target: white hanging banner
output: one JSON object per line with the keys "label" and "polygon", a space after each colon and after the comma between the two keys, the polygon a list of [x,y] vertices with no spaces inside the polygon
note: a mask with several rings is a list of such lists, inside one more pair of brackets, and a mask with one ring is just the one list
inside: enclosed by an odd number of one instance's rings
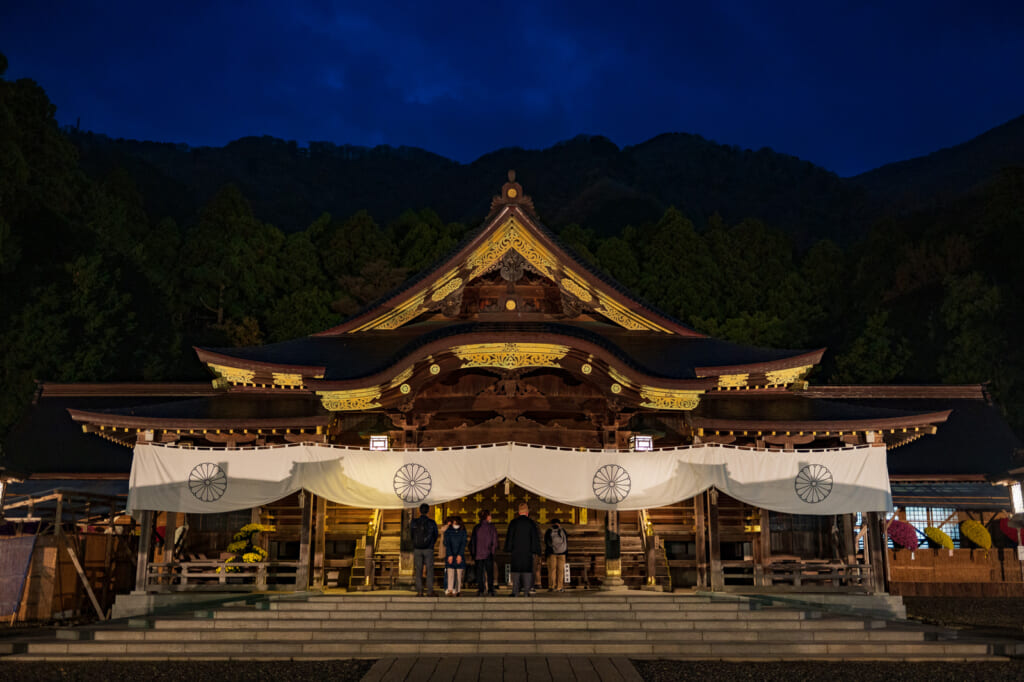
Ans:
{"label": "white hanging banner", "polygon": [[302,488],[337,503],[360,507],[389,509],[441,503],[464,497],[508,478],[538,496],[584,508],[631,510],[663,506],[687,499],[711,487],[754,506],[787,513],[824,515],[893,509],[884,446],[784,452],[704,445],[649,452],[585,452],[516,444],[502,444],[438,450],[380,451],[308,444],[239,450],[200,450],[142,443],[135,448],[128,500],[128,508],[201,513],[223,512],[265,505]]}

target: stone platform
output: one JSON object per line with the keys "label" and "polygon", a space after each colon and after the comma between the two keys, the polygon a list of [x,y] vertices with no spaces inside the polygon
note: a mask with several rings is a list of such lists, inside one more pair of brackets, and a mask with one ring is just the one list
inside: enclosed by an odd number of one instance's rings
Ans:
{"label": "stone platform", "polygon": [[255,596],[213,607],[57,631],[55,638],[20,641],[4,660],[212,660],[235,659],[254,660],[434,657],[606,657],[741,660],[988,660],[1024,653],[1021,643],[986,639],[962,639],[958,632],[907,622],[729,595],[649,593],[645,592],[558,594],[543,593],[531,598],[461,596],[418,598],[409,593],[377,593]]}

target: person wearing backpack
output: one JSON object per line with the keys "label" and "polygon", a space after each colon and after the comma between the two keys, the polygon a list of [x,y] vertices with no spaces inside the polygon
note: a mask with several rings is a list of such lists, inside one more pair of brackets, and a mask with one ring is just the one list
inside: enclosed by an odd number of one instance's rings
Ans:
{"label": "person wearing backpack", "polygon": [[551,527],[546,531],[544,539],[548,570],[548,591],[564,592],[564,579],[566,559],[568,549],[567,544],[567,536],[564,530],[560,525],[560,520],[556,518],[551,520]]}
{"label": "person wearing backpack", "polygon": [[417,596],[421,597],[425,595],[423,577],[423,571],[425,566],[427,575],[427,596],[434,597],[434,548],[438,535],[438,529],[436,523],[429,516],[429,505],[424,503],[419,506],[420,516],[410,522],[410,533],[413,546],[414,562],[414,571]]}

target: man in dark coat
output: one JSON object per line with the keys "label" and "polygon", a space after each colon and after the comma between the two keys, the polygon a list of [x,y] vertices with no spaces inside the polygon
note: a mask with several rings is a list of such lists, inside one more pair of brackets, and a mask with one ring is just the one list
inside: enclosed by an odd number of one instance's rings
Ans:
{"label": "man in dark coat", "polygon": [[507,531],[505,545],[505,551],[511,554],[512,597],[518,596],[521,590],[524,596],[528,596],[533,583],[533,577],[534,557],[540,555],[540,545],[539,530],[537,524],[528,517],[529,511],[528,505],[524,502],[519,504],[517,517],[510,522]]}
{"label": "man in dark coat", "polygon": [[424,597],[423,571],[426,567],[426,587],[429,592],[429,596],[434,597],[434,546],[438,537],[438,529],[436,524],[429,516],[429,506],[424,503],[419,506],[420,516],[410,522],[410,533],[413,545],[415,583],[417,591],[417,596]]}

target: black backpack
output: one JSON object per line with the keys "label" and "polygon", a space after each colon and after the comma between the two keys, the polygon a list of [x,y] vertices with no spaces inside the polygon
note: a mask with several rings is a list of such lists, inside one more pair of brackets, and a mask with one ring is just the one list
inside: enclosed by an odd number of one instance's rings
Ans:
{"label": "black backpack", "polygon": [[419,549],[427,549],[433,546],[430,524],[430,520],[426,517],[421,516],[413,520],[410,525],[411,529],[411,535],[414,548]]}

